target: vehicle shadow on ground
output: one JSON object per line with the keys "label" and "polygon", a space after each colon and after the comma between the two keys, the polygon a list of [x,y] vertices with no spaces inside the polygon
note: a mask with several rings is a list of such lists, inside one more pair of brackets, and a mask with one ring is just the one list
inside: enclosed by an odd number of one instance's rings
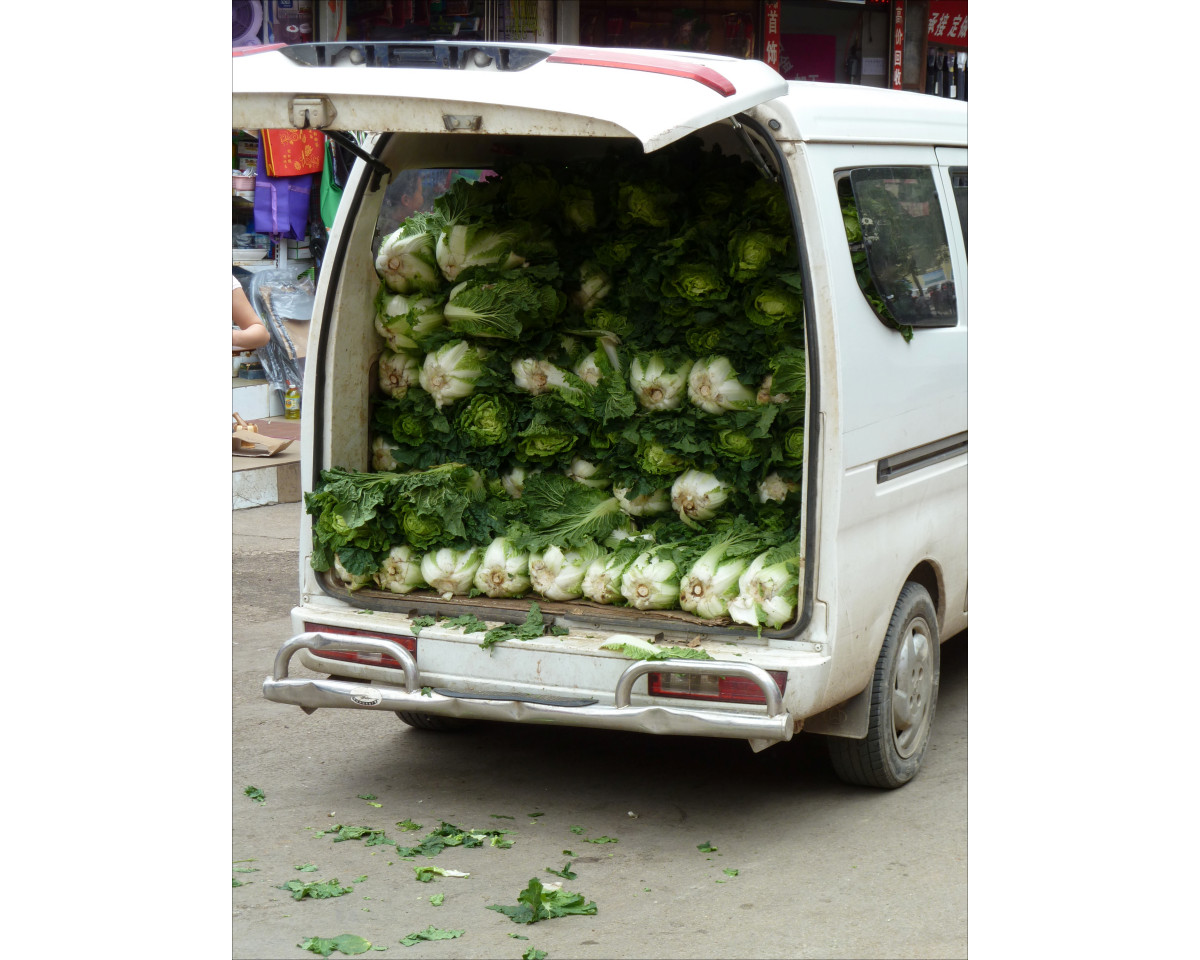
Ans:
{"label": "vehicle shadow on ground", "polygon": [[[844,785],[833,772],[822,736],[804,734],[755,754],[743,740],[661,736],[591,729],[480,722],[462,731],[438,732],[401,728],[393,745],[378,744],[379,753],[404,752],[403,773],[396,773],[396,779],[438,781],[445,774],[448,757],[459,771],[468,772],[471,788],[491,794],[520,794],[533,782],[569,784],[604,795],[670,803],[690,794],[741,803],[807,796],[814,798],[864,796],[862,788]],[[967,639],[965,633],[943,644],[939,701],[927,763],[934,759],[940,732],[949,739],[965,720],[967,675]]]}

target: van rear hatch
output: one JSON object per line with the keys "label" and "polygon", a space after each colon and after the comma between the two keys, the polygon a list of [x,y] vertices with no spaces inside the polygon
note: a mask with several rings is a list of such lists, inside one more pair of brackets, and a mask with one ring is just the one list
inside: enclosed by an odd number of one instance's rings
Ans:
{"label": "van rear hatch", "polygon": [[[442,455],[428,462],[375,466],[375,441],[400,440],[403,397],[384,396],[377,369],[393,348],[378,319],[394,307],[377,251],[384,245],[392,195],[409,175],[474,173],[473,186],[513,183],[552,167],[557,188],[594,186],[598,220],[623,257],[658,259],[639,272],[623,261],[611,268],[614,291],[627,279],[675,312],[641,309],[617,338],[607,336],[575,302],[587,257],[601,242],[556,222],[558,256],[526,261],[531,282],[557,283],[562,300],[552,328],[531,323],[516,336],[454,331],[463,338],[494,336],[481,353],[504,357],[482,380],[524,414],[570,417],[526,384],[506,353],[515,341],[534,361],[549,359],[578,378],[575,347],[583,343],[624,382],[657,343],[675,352],[662,379],[722,352],[748,358],[740,372],[714,365],[703,382],[728,391],[661,418],[661,443],[615,435],[623,421],[675,409],[637,406],[626,393],[612,436],[575,432],[589,464],[629,470],[630,447],[655,483],[630,498],[653,501],[684,467],[672,462],[672,443],[702,458],[759,456],[762,469],[738,468],[730,519],[770,520],[788,535],[792,578],[798,562],[805,385],[802,358],[786,392],[780,387],[780,357],[803,352],[805,338],[794,198],[782,155],[748,113],[788,93],[788,83],[764,63],[684,53],[442,42],[422,44],[311,44],[235,55],[233,125],[248,130],[302,128],[380,136],[339,139],[357,146],[364,161],[348,179],[318,285],[305,381],[306,524],[303,530],[304,598],[293,614],[295,637],[284,646],[263,689],[269,699],[301,706],[388,710],[448,718],[552,722],[660,733],[744,737],[759,747],[792,736],[794,716],[809,716],[823,689],[830,656],[819,644],[793,643],[805,626],[792,585],[788,625],[689,612],[682,605],[683,552],[665,606],[554,595],[538,588],[511,596],[474,589],[438,589],[421,563],[428,585],[396,587],[405,560],[386,552],[409,547],[428,558],[440,548],[417,538],[429,535],[411,474],[464,463],[485,478],[489,498],[502,475],[479,443],[464,457]],[[739,228],[770,258],[773,282],[785,276],[797,286],[770,290],[787,315],[748,322],[743,304],[756,280],[728,248]],[[359,574],[322,538],[371,514],[373,527],[352,549],[373,554],[378,570]],[[529,444],[514,457],[562,480],[562,449],[540,444],[542,421],[521,427]],[[760,480],[785,460],[787,475],[764,508]],[[643,208],[629,225],[613,228],[625,189]],[[456,420],[470,402],[464,393],[443,408],[458,435],[475,426]],[[434,353],[457,340],[408,347],[425,374]],[[467,478],[447,516],[467,527]],[[436,296],[452,299],[464,282],[444,270]],[[746,537],[741,561],[765,554],[765,539]],[[373,470],[390,474],[369,493],[354,484]],[[329,679],[290,676],[292,658]],[[677,204],[678,218],[656,220],[658,201]],[[634,533],[650,530],[654,518],[635,513]],[[537,629],[497,639],[496,630],[531,625]],[[711,518],[697,506],[694,540]],[[423,440],[404,450],[431,453],[436,445]],[[800,439],[782,454],[789,427]],[[439,394],[422,381],[422,403]],[[684,347],[683,330],[704,334]],[[547,429],[549,441],[571,436]],[[544,484],[542,504],[557,491]]]}
{"label": "van rear hatch", "polygon": [[637,138],[649,153],[693,131],[787,93],[787,81],[760,60],[734,60],[681,53],[668,56],[632,50],[436,42],[427,44],[309,44],[247,52],[233,58],[233,126],[244,129],[310,127],[326,130],[437,133],[458,129],[478,133]]}

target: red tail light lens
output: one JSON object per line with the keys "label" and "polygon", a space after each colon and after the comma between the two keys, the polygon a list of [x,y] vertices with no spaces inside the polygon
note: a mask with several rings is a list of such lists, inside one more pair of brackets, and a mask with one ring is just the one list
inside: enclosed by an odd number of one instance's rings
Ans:
{"label": "red tail light lens", "polygon": [[[304,626],[305,632],[318,632],[334,635],[352,637],[368,637],[393,641],[411,653],[415,659],[417,652],[417,640],[413,637],[340,627],[334,628],[325,625],[305,622]],[[402,669],[400,662],[393,657],[383,653],[321,650],[323,651],[309,651],[313,656],[325,659],[374,666]]]}
{"label": "red tail light lens", "polygon": [[[766,697],[763,691],[754,681],[745,678],[714,675],[698,675],[667,673],[649,673],[648,678],[648,687],[650,695],[675,697],[689,699],[758,704],[766,704]],[[775,681],[781,693],[785,690],[787,677],[786,671],[767,671]]]}

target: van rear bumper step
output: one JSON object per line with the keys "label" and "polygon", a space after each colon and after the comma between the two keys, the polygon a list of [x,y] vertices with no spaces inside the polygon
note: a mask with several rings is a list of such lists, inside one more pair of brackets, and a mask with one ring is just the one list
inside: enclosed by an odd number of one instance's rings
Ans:
{"label": "van rear bumper step", "polygon": [[[263,693],[267,700],[299,706],[309,714],[320,708],[335,708],[404,711],[457,718],[521,722],[537,722],[668,735],[704,736],[750,740],[755,750],[779,741],[791,740],[794,730],[793,719],[783,708],[779,688],[769,674],[757,666],[720,661],[670,660],[632,662],[621,674],[615,686],[612,706],[556,697],[535,698],[496,692],[490,697],[480,693],[458,694],[444,688],[422,688],[415,660],[407,650],[391,640],[307,632],[290,639],[279,649],[272,674],[263,681]],[[739,713],[662,705],[634,705],[630,702],[633,682],[649,672],[662,672],[735,676],[753,681],[763,690],[766,700],[765,713]],[[288,665],[293,655],[301,649],[354,651],[384,653],[398,660],[404,670],[405,685],[318,678],[289,678]]]}

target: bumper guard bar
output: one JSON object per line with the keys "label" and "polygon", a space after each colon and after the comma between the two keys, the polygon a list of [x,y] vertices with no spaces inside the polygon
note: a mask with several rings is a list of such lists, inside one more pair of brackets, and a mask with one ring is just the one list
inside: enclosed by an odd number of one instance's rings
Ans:
{"label": "bumper guard bar", "polygon": [[[517,722],[538,722],[659,734],[748,739],[756,751],[774,742],[791,740],[794,728],[791,716],[783,710],[781,693],[773,678],[764,669],[748,664],[677,659],[632,662],[617,679],[612,705],[570,706],[527,698],[508,700],[503,692],[488,700],[473,692],[469,698],[422,690],[419,671],[412,655],[395,641],[312,632],[296,635],[282,645],[276,656],[272,674],[263,681],[263,693],[267,700],[299,706],[309,714],[322,707],[412,712],[459,718]],[[630,703],[634,681],[651,672],[729,676],[751,680],[764,692],[766,713],[737,713],[658,704],[635,706]],[[404,685],[359,681],[288,677],[289,660],[301,649],[383,653],[399,661],[404,674]]]}

